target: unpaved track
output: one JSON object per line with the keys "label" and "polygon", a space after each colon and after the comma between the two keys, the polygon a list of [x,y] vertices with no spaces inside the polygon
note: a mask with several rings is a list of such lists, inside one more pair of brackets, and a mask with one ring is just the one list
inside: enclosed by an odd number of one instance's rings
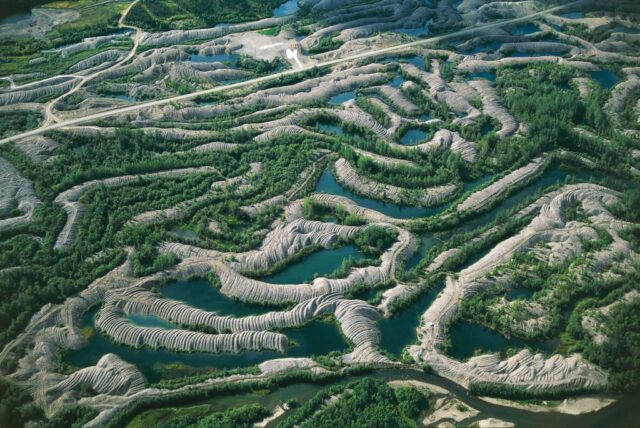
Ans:
{"label": "unpaved track", "polygon": [[101,74],[119,67],[133,58],[137,50],[143,33],[142,29],[130,25],[124,24],[124,20],[133,6],[139,2],[139,0],[134,0],[123,12],[118,22],[118,28],[127,28],[135,30],[135,32],[132,37],[133,43],[133,47],[127,56],[110,67],[96,72],[86,76],[81,77],[80,82],[69,91],[63,94],[46,104],[45,111],[45,119],[41,128],[37,129],[45,129],[49,127],[54,123],[59,123],[58,119],[53,112],[53,108],[60,100],[65,98],[79,90],[86,83]]}
{"label": "unpaved track", "polygon": [[326,158],[330,154],[323,155],[315,161],[312,166],[312,170],[308,176],[304,180],[301,184],[293,188],[291,192],[289,197],[287,197],[287,201],[292,201],[297,194],[308,182],[317,172],[317,165]]}
{"label": "unpaved track", "polygon": [[[109,110],[65,121],[50,123],[51,114],[49,110],[54,102],[50,103],[47,109],[47,119],[44,125],[39,128],[0,140],[0,145],[27,137],[41,134],[56,129],[88,122],[142,109],[190,99],[200,96],[253,85],[276,79],[280,77],[298,73],[313,66],[309,66],[301,70],[293,69],[270,75],[222,86],[167,98]],[[443,35],[401,44],[385,48],[376,49],[316,64],[315,67],[324,67],[398,51],[413,47],[436,42],[455,37],[472,34],[479,30],[494,28],[530,20],[543,15],[572,6],[583,3],[585,0],[579,0],[574,2],[549,8],[523,17],[504,20],[476,26]],[[139,42],[139,38],[142,33],[140,29],[136,29],[136,33],[134,37],[134,47],[127,57],[109,69],[116,67],[132,58]],[[63,95],[59,99],[71,94],[81,87],[86,81],[91,80],[101,71],[85,78],[82,82],[71,91]],[[129,10],[139,0],[135,0],[123,13],[118,25],[126,26],[122,22]]]}

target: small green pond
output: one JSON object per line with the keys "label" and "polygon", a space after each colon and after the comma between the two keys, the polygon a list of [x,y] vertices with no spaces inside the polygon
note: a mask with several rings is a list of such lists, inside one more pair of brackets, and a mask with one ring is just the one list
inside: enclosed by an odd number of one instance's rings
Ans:
{"label": "small green pond", "polygon": [[534,295],[534,291],[523,287],[519,287],[510,290],[506,293],[506,297],[508,301],[519,300],[529,300]]}
{"label": "small green pond", "polygon": [[421,317],[433,302],[444,287],[444,281],[430,290],[422,294],[416,302],[401,310],[389,318],[383,318],[378,323],[381,335],[380,348],[398,357],[404,348],[409,345],[417,342],[417,329]]}
{"label": "small green pond", "polygon": [[417,145],[425,142],[429,139],[430,133],[421,129],[417,128],[410,128],[404,132],[400,139],[400,143],[403,145],[409,145],[407,146]]}
{"label": "small green pond", "polygon": [[485,224],[492,222],[500,213],[508,210],[518,205],[533,195],[536,195],[546,188],[550,186],[572,180],[579,182],[589,182],[593,180],[595,175],[589,172],[581,170],[569,170],[557,164],[551,164],[540,177],[512,194],[501,202],[493,209],[477,217],[464,221],[461,225],[447,233],[445,235],[456,232],[467,232]]}
{"label": "small green pond", "polygon": [[342,93],[332,96],[329,100],[329,104],[334,105],[340,105],[345,102],[351,100],[355,99],[355,92],[353,91],[350,91]]}
{"label": "small green pond", "polygon": [[297,284],[311,281],[317,276],[325,276],[333,272],[341,266],[344,261],[350,258],[357,260],[365,259],[365,255],[358,250],[358,248],[352,245],[348,245],[333,249],[324,249],[306,256],[302,260],[298,261],[271,275],[261,277],[260,280],[268,283],[277,284]]}
{"label": "small green pond", "polygon": [[319,180],[315,190],[318,193],[326,193],[346,197],[352,200],[361,206],[378,211],[389,216],[397,218],[413,218],[430,216],[441,212],[447,207],[445,205],[429,208],[423,208],[397,205],[359,196],[343,187],[338,183],[329,171],[324,171]]}
{"label": "small green pond", "polygon": [[318,125],[318,129],[322,132],[335,135],[338,136],[344,136],[345,134],[343,127],[337,124],[323,123],[319,123]]}
{"label": "small green pond", "polygon": [[193,281],[183,281],[173,282],[166,285],[159,290],[160,294],[166,298],[181,301],[193,307],[208,311],[215,312],[221,315],[227,315],[239,317],[250,315],[256,315],[268,312],[273,309],[268,307],[259,305],[243,303],[229,298],[223,295],[218,289],[214,287],[206,280],[197,280]]}
{"label": "small green pond", "polygon": [[558,344],[558,340],[551,340],[543,342],[527,342],[523,340],[512,337],[508,338],[499,333],[478,324],[461,321],[454,324],[449,331],[452,346],[449,354],[453,357],[460,360],[465,360],[473,356],[478,349],[481,353],[499,353],[504,357],[508,348],[514,348],[519,350],[528,346],[535,351],[550,353],[556,349]]}
{"label": "small green pond", "polygon": [[128,315],[127,318],[130,322],[140,327],[157,327],[167,329],[177,328],[175,325],[158,317],[151,315],[139,314],[137,313]]}
{"label": "small green pond", "polygon": [[443,243],[431,233],[423,233],[418,239],[418,250],[410,257],[406,260],[404,266],[406,270],[410,270],[416,267],[419,263],[426,255],[430,249]]}

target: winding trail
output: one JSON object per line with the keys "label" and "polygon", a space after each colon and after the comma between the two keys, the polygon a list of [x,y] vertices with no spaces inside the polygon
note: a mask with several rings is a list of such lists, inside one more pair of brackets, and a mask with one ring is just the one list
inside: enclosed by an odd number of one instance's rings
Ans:
{"label": "winding trail", "polygon": [[33,85],[38,82],[38,84],[52,80],[63,78],[75,78],[79,79],[83,76],[75,74],[61,74],[54,76],[50,77],[40,80],[34,82],[32,81],[24,84],[16,85],[11,76],[7,76],[0,78],[0,80],[5,80],[10,82],[10,90],[19,90]]}
{"label": "winding trail", "polygon": [[86,76],[81,76],[71,75],[75,77],[80,77],[79,83],[70,90],[47,103],[45,109],[45,119],[43,122],[41,129],[50,127],[53,123],[61,123],[53,111],[55,105],[61,100],[71,95],[76,92],[85,85],[85,84],[101,74],[119,67],[132,59],[136,52],[144,32],[141,28],[125,24],[124,21],[132,7],[141,0],[135,0],[124,10],[118,22],[118,28],[127,28],[132,29],[136,32],[132,35],[133,47],[127,56],[110,67],[96,72]]}
{"label": "winding trail", "polygon": [[[231,84],[148,102],[112,109],[81,117],[59,122],[51,123],[54,119],[51,109],[55,102],[75,92],[85,83],[103,72],[114,68],[131,59],[135,53],[143,33],[141,29],[123,24],[124,19],[132,6],[140,0],[135,0],[124,12],[118,24],[123,27],[136,29],[133,49],[126,58],[109,68],[85,77],[75,88],[58,98],[50,102],[47,108],[46,119],[41,127],[33,130],[11,136],[0,140],[0,145],[53,130],[88,122],[150,107],[158,106],[191,99],[201,96],[258,84],[301,72],[315,66],[307,66],[300,70],[294,69]],[[585,0],[580,0],[566,4],[552,7],[526,16],[479,25],[443,35],[419,40],[379,49],[375,49],[316,64],[315,67],[327,67],[355,60],[369,58],[418,46],[429,44],[464,35],[472,34],[480,30],[500,27],[516,23],[525,22],[537,17],[583,3]]]}
{"label": "winding trail", "polygon": [[294,187],[289,191],[290,193],[288,197],[287,196],[287,201],[292,201],[299,191],[304,188],[311,178],[314,177],[317,171],[317,165],[326,158],[330,154],[324,154],[314,162],[312,166],[312,170],[306,178],[298,185]]}

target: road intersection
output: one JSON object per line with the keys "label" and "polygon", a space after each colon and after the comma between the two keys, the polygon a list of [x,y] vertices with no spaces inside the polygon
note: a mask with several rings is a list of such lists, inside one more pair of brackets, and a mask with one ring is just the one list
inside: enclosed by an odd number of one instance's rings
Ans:
{"label": "road intersection", "polygon": [[[301,72],[314,67],[326,67],[352,61],[374,57],[383,54],[393,53],[414,47],[434,43],[448,39],[471,34],[481,30],[499,27],[527,21],[540,16],[582,3],[584,0],[579,0],[574,2],[545,9],[532,14],[516,18],[502,20],[467,28],[454,32],[379,49],[375,49],[307,66],[302,68],[286,70],[269,75],[230,84],[161,99],[131,105],[103,111],[85,116],[54,123],[45,122],[45,125],[33,130],[17,134],[0,140],[0,145],[65,127],[73,126],[143,109],[188,100],[202,96],[245,87],[258,84]],[[134,56],[130,54],[127,60]],[[68,92],[59,98],[67,96]],[[78,90],[76,86],[72,91]],[[119,65],[124,62],[120,60]]]}

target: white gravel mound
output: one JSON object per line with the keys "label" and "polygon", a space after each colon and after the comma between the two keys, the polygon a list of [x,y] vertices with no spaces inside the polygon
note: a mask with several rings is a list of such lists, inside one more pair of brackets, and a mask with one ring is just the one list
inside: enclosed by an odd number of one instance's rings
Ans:
{"label": "white gravel mound", "polygon": [[[34,209],[40,202],[36,195],[32,183],[21,175],[10,162],[0,157],[0,231],[9,230],[28,224],[31,221]],[[18,210],[22,215],[18,216],[12,215],[14,210]]]}

